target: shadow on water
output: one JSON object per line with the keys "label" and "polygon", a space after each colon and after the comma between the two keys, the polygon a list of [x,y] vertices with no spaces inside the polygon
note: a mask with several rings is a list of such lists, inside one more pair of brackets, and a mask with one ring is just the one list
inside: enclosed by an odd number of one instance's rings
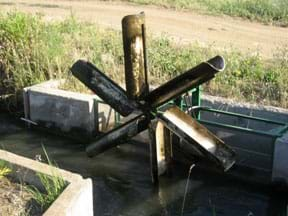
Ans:
{"label": "shadow on water", "polygon": [[[150,179],[149,158],[149,147],[147,143],[142,140],[143,135],[128,143],[116,148],[110,150],[94,158],[87,158],[85,151],[85,145],[66,139],[38,131],[33,131],[25,129],[23,124],[6,116],[0,115],[0,146],[9,151],[34,159],[36,155],[44,155],[41,144],[45,146],[50,158],[56,162],[60,168],[63,168],[93,179],[94,207],[95,215],[119,215],[132,216],[136,215],[143,216],[150,215],[154,216],[163,215],[181,215],[183,200],[189,167],[176,163],[171,177],[164,177],[160,179],[160,183],[158,188],[152,186]],[[258,185],[254,185],[246,183],[230,178],[225,178],[218,174],[213,174],[202,170],[196,167],[192,170],[187,191],[187,195],[183,215],[200,216],[267,216],[282,215],[287,204],[287,194],[283,194],[274,191],[269,188]]]}

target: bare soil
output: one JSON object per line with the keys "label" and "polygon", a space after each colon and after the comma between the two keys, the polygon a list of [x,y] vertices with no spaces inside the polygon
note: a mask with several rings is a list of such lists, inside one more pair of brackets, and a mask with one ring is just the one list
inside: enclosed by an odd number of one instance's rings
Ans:
{"label": "bare soil", "polygon": [[6,0],[0,0],[0,10],[5,11],[16,9],[26,12],[35,13],[39,12],[43,14],[47,20],[62,19],[72,14],[83,21],[94,22],[106,27],[110,27],[121,30],[121,20],[123,16],[140,12],[145,10],[148,31],[159,35],[164,32],[181,43],[194,42],[196,41],[202,45],[207,46],[214,45],[212,46],[220,49],[235,48],[245,52],[259,52],[265,58],[272,58],[275,51],[283,46],[288,46],[288,28],[265,25],[240,19],[233,18],[226,16],[219,16],[215,17],[191,12],[178,11],[151,6],[136,5],[120,2],[98,1],[45,0],[15,0],[12,2]]}
{"label": "bare soil", "polygon": [[30,215],[34,216],[39,215],[41,215],[41,209],[35,201],[33,201],[31,194],[26,190],[24,188],[22,184],[16,183],[12,180],[8,178],[5,177],[1,177],[3,178],[0,178],[0,215],[3,216],[9,216]]}

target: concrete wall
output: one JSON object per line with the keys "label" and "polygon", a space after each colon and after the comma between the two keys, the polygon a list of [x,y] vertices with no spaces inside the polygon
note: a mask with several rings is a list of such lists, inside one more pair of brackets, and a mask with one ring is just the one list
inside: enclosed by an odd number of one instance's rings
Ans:
{"label": "concrete wall", "polygon": [[25,119],[32,122],[33,124],[54,130],[59,130],[64,133],[71,134],[75,136],[83,135],[88,138],[95,136],[101,132],[106,131],[114,125],[114,111],[107,105],[100,102],[100,98],[94,95],[83,94],[57,89],[60,81],[51,80],[47,82],[26,88],[25,88],[23,93],[24,103]]}
{"label": "concrete wall", "polygon": [[277,182],[282,183],[288,184],[288,132],[286,132],[283,136],[278,138],[275,143],[274,155],[273,170],[272,177],[273,181]]}
{"label": "concrete wall", "polygon": [[66,216],[77,216],[82,215],[89,216],[93,216],[93,200],[92,179],[83,179],[80,175],[69,172],[58,168],[52,167],[46,164],[23,157],[6,151],[0,150],[0,159],[6,161],[11,165],[13,170],[12,174],[14,178],[18,179],[19,182],[24,182],[28,184],[33,185],[39,188],[42,187],[38,177],[37,178],[36,173],[41,173],[52,176],[60,176],[66,181],[68,185],[55,201],[52,204],[44,214],[46,216],[53,216],[57,215]]}
{"label": "concrete wall", "polygon": [[79,94],[56,89],[49,89],[49,90],[39,87],[34,87],[27,91],[29,96],[30,116],[30,120],[37,122],[43,122],[47,128],[51,125],[60,128],[65,132],[78,128],[85,128],[90,135],[95,129],[94,102],[94,98],[89,95]]}
{"label": "concrete wall", "polygon": [[[219,127],[207,124],[206,126],[214,133],[223,140],[235,150],[238,158],[236,164],[249,168],[252,168],[253,172],[246,176],[247,180],[251,177],[251,181],[268,182],[280,182],[288,185],[288,162],[287,158],[288,152],[288,131],[283,136],[278,138],[274,136],[252,133],[249,132],[250,129],[266,132],[275,132],[286,126],[271,123],[251,120],[239,117],[232,117],[215,113],[203,112],[201,115],[201,119],[243,128],[245,130],[240,130],[231,128]],[[201,106],[204,106],[220,110],[232,112],[240,114],[272,120],[288,125],[288,111],[281,108],[244,103],[240,103],[227,99],[219,97],[215,97],[204,95]]]}
{"label": "concrete wall", "polygon": [[246,115],[251,116],[269,119],[271,120],[283,122],[287,124],[288,124],[288,110],[286,109],[270,106],[265,106],[256,104],[242,103],[236,102],[232,100],[220,97],[210,96],[206,95],[202,95],[202,97],[201,106],[205,106],[220,110],[232,112]]}

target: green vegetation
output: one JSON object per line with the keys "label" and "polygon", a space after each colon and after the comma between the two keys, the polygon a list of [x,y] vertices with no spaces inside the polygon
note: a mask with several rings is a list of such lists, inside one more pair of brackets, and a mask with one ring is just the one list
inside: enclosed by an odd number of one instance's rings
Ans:
{"label": "green vegetation", "polygon": [[[67,185],[67,183],[58,173],[53,170],[52,176],[41,173],[36,173],[43,187],[44,191],[40,190],[33,185],[27,185],[24,183],[18,184],[22,195],[21,199],[24,201],[28,202],[31,198],[35,200],[37,204],[40,206],[38,211],[38,205],[32,206],[26,207],[28,206],[23,206],[23,209],[19,209],[20,215],[29,215],[30,211],[34,211],[40,213],[40,209],[41,207],[41,212],[45,212],[48,208],[57,198],[60,195]],[[10,174],[12,171],[11,165],[5,161],[0,160],[0,180]],[[46,151],[44,147],[42,146],[44,153],[48,163],[51,167],[55,167],[55,164],[51,162]],[[12,188],[16,186],[11,184],[7,184]],[[19,202],[18,198],[15,202]],[[15,207],[16,206],[14,202]]]}
{"label": "green vegetation", "polygon": [[81,57],[86,58],[95,63],[101,68],[118,74],[119,69],[118,65],[123,63],[121,44],[119,35],[111,30],[104,30],[92,25],[77,23],[74,18],[62,22],[54,23],[45,23],[40,16],[32,16],[17,12],[13,12],[8,14],[0,14],[0,94],[2,97],[9,96],[21,95],[22,88],[48,79],[54,79],[61,78],[68,74],[69,68],[75,60]]}
{"label": "green vegetation", "polygon": [[[40,173],[35,174],[38,176],[45,190],[43,194],[39,189],[34,186],[30,185],[26,188],[29,193],[31,193],[33,199],[40,205],[43,212],[52,204],[65,188],[67,186],[67,182],[59,175],[57,173],[53,173],[53,175],[51,176]],[[49,165],[54,167],[55,166],[50,160],[46,151],[44,147],[42,146],[43,149],[47,160]]]}
{"label": "green vegetation", "polygon": [[[65,88],[80,90],[84,88],[79,82],[72,78],[68,68],[78,59],[83,58],[89,60],[119,83],[123,81],[124,75],[122,41],[122,36],[120,32],[108,29],[99,28],[99,26],[90,24],[77,22],[73,17],[64,21],[47,23],[42,20],[40,16],[32,16],[16,12],[5,15],[1,13],[0,18],[0,95],[20,95],[22,88],[48,79],[59,78],[69,78]],[[204,48],[197,44],[179,45],[164,35],[160,37],[147,36],[149,62],[150,83],[159,84],[194,66],[199,63],[219,54],[225,57],[227,64],[226,70],[218,74],[216,78],[204,86],[204,91],[210,94],[232,98],[239,100],[284,107],[288,108],[288,76],[286,75],[288,67],[288,46],[278,49],[274,58],[268,61],[262,59],[260,54],[244,54],[234,49],[217,50],[212,46]]]}
{"label": "green vegetation", "polygon": [[12,172],[11,168],[9,168],[9,167],[5,161],[1,160],[0,161],[0,179],[6,176],[7,175]]}
{"label": "green vegetation", "polygon": [[243,17],[252,20],[257,20],[266,23],[272,23],[277,25],[286,26],[288,25],[288,5],[287,0],[213,0],[163,0],[121,0],[141,4],[149,4],[162,6],[171,8],[180,9],[196,10],[208,13],[217,14],[225,14],[230,16],[234,16]]}

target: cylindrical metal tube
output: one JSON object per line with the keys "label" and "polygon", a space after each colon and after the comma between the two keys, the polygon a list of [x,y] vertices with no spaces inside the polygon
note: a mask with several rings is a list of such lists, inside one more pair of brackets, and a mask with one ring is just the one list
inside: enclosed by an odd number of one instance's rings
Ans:
{"label": "cylindrical metal tube", "polygon": [[158,172],[157,155],[157,146],[155,134],[155,129],[153,123],[151,124],[150,122],[148,130],[149,134],[149,140],[150,158],[150,171],[151,175],[152,183],[156,185],[159,181],[158,176]]}
{"label": "cylindrical metal tube", "polygon": [[87,155],[90,157],[94,156],[103,152],[111,148],[124,143],[126,141],[144,130],[148,128],[149,121],[145,115],[140,115],[116,128],[100,137],[97,141],[89,145],[86,149]]}
{"label": "cylindrical metal tube", "polygon": [[136,102],[129,100],[124,90],[104,74],[97,68],[92,64],[83,60],[79,60],[75,63],[74,63],[71,69],[73,75],[77,78],[109,105],[123,116],[127,116],[138,108]]}
{"label": "cylindrical metal tube", "polygon": [[158,175],[162,175],[167,172],[168,174],[170,171],[172,160],[172,138],[170,130],[160,121],[158,121],[156,125],[155,131],[156,147],[157,155]]}
{"label": "cylindrical metal tube", "polygon": [[123,43],[125,62],[125,74],[126,88],[127,94],[130,99],[138,99],[143,97],[147,95],[149,90],[148,82],[147,61],[146,51],[145,34],[145,17],[144,12],[136,15],[131,15],[125,16],[122,20],[122,27]]}
{"label": "cylindrical metal tube", "polygon": [[213,162],[218,167],[226,171],[232,167],[235,162],[236,158],[235,153],[232,149],[216,136],[212,133],[209,130],[199,123],[189,115],[181,111],[178,107],[174,106],[169,108],[162,114],[158,114],[158,117],[161,122],[175,134],[188,144],[181,147],[184,152],[204,158],[208,161]]}
{"label": "cylindrical metal tube", "polygon": [[209,80],[213,78],[216,73],[220,71],[223,71],[225,67],[225,62],[222,56],[217,56],[205,62],[204,62],[191,69],[171,80],[162,85],[151,92],[145,98],[146,103],[151,109],[156,108],[161,105],[191,89],[196,87]]}

